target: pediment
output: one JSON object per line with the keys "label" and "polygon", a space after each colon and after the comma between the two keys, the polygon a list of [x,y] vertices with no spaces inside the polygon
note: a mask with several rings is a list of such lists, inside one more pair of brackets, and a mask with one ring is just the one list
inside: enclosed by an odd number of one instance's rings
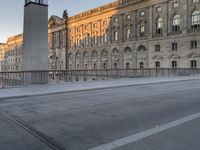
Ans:
{"label": "pediment", "polygon": [[188,58],[200,58],[200,53],[196,52],[192,52],[188,54],[187,57]]}
{"label": "pediment", "polygon": [[171,54],[169,57],[169,59],[179,59],[181,57],[177,54]]}
{"label": "pediment", "polygon": [[64,23],[64,20],[61,18],[57,16],[51,16],[49,19],[48,23],[48,27],[51,28],[61,25],[65,24]]}
{"label": "pediment", "polygon": [[155,60],[159,60],[163,59],[163,57],[159,55],[156,55],[151,58]]}

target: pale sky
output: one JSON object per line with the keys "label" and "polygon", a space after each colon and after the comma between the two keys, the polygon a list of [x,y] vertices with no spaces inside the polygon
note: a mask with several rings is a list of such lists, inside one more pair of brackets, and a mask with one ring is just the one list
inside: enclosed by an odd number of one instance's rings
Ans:
{"label": "pale sky", "polygon": [[[22,33],[23,29],[23,10],[24,0],[3,0],[2,2],[1,0],[0,11],[0,43],[2,42],[6,42],[7,38],[10,36],[17,34]],[[63,10],[68,10],[69,16],[71,16],[86,10],[97,7],[98,6],[103,5],[107,3],[115,1],[116,0],[49,0],[49,16],[52,15],[57,15],[61,17],[62,15]]]}

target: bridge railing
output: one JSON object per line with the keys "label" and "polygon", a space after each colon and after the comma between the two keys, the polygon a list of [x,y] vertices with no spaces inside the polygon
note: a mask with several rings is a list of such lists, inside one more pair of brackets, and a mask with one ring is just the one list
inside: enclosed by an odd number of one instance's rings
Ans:
{"label": "bridge railing", "polygon": [[101,69],[79,70],[53,70],[27,71],[5,72],[0,72],[0,83],[2,87],[17,86],[23,86],[33,84],[41,84],[54,83],[75,82],[84,81],[103,80],[107,80],[125,78],[132,78],[153,77],[160,77],[181,76],[193,76],[200,75],[200,69],[176,68],[178,69],[164,68],[160,68],[158,69]]}

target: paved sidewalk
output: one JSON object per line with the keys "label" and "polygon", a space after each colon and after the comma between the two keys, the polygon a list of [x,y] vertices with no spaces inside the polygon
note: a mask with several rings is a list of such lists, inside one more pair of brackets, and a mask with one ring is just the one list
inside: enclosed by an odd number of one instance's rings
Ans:
{"label": "paved sidewalk", "polygon": [[0,99],[11,98],[22,97],[38,95],[49,94],[59,93],[66,92],[81,91],[88,90],[101,89],[118,87],[125,86],[134,86],[146,84],[164,83],[167,82],[174,82],[192,80],[200,80],[200,76],[186,76],[180,77],[182,76],[178,77],[169,77],[149,78],[143,78],[123,79],[114,80],[96,81],[81,82],[65,83],[56,84],[40,85],[35,85],[23,87],[10,88],[0,89]]}

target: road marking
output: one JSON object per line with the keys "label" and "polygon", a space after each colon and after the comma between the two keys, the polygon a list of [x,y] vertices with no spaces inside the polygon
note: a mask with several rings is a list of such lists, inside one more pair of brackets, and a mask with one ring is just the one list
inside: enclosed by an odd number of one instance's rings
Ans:
{"label": "road marking", "polygon": [[112,150],[120,147],[137,141],[142,139],[153,135],[164,131],[169,129],[180,125],[186,123],[195,119],[196,119],[200,118],[200,112],[195,114],[194,114],[177,120],[169,123],[158,126],[154,128],[147,130],[144,131],[127,137],[119,139],[109,143],[105,144],[89,149],[90,150]]}

